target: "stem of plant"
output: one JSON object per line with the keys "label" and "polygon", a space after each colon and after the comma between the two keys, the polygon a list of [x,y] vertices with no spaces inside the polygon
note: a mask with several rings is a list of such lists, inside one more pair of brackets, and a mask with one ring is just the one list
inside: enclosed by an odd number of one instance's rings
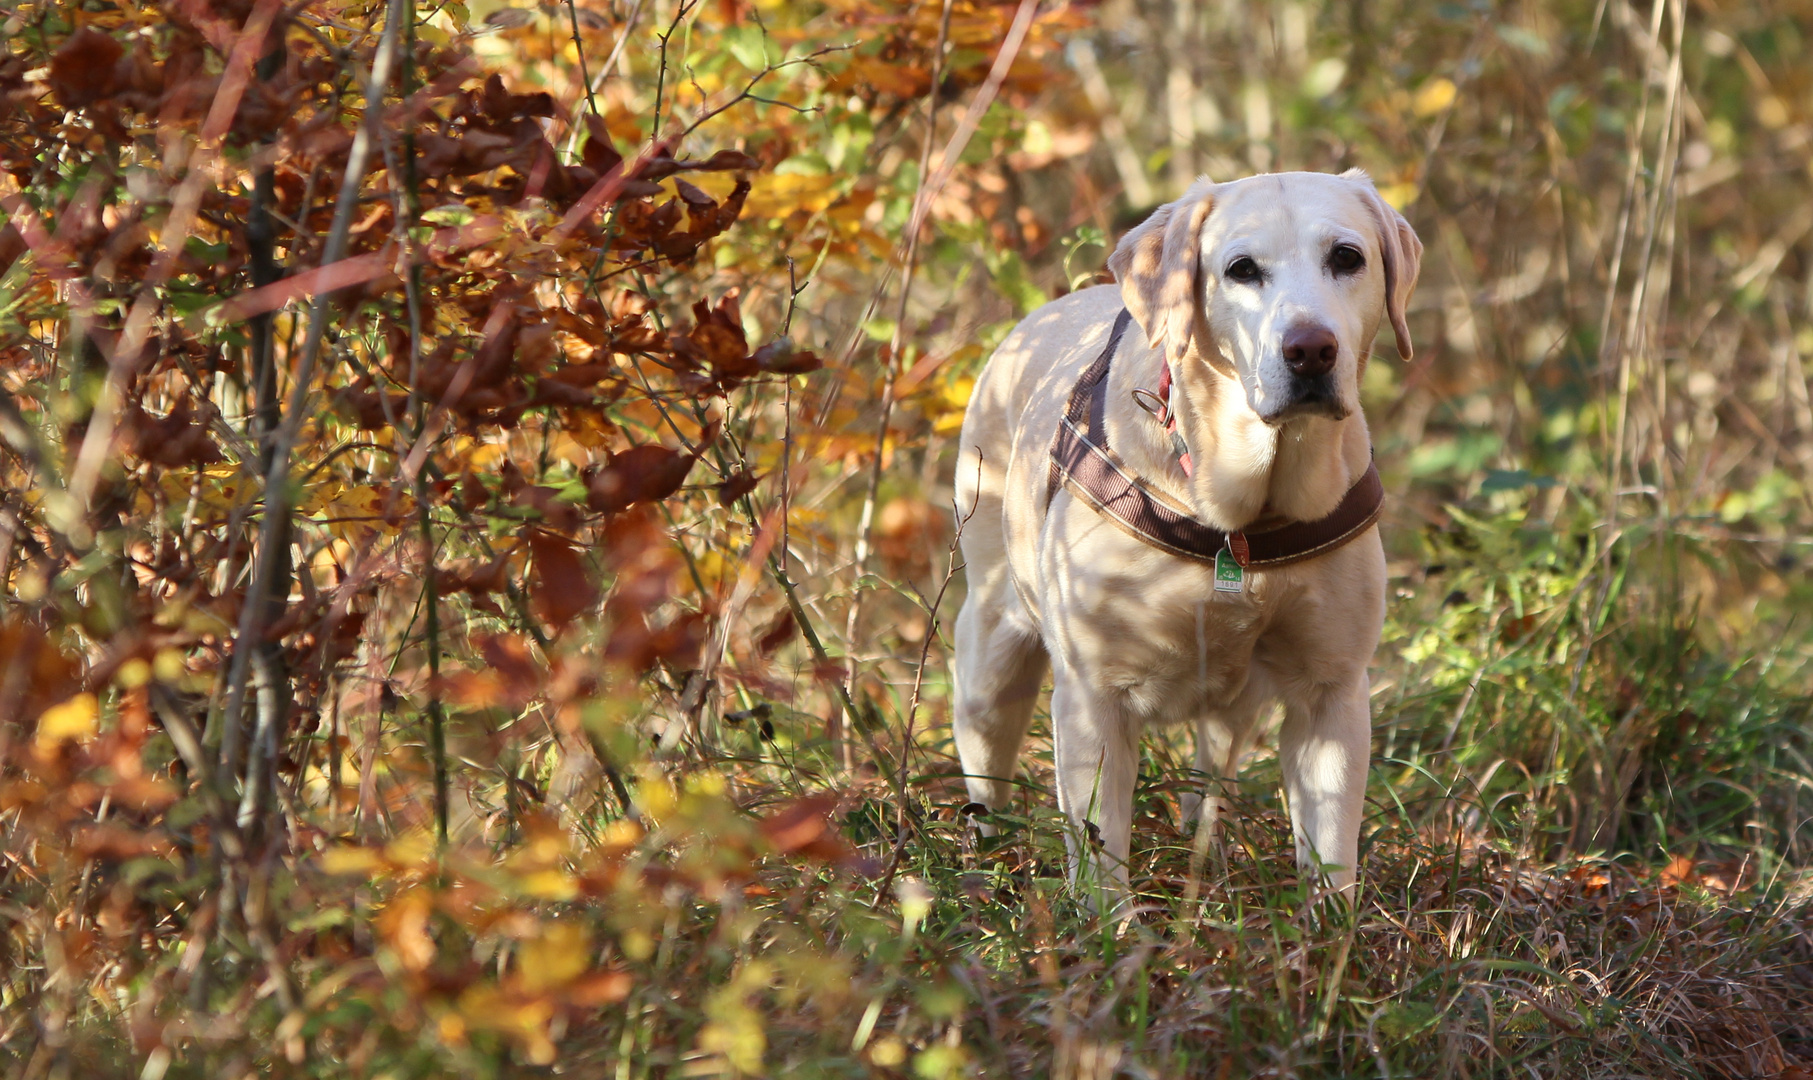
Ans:
{"label": "stem of plant", "polygon": [[[926,129],[918,165],[918,189],[906,236],[901,285],[889,353],[884,365],[882,398],[870,474],[859,521],[855,551],[853,592],[847,616],[845,638],[851,645],[847,659],[843,697],[846,704],[845,727],[853,729],[857,720],[848,704],[855,697],[857,666],[855,644],[863,607],[862,579],[866,572],[871,550],[873,520],[883,466],[887,434],[892,415],[905,325],[923,221],[920,205],[929,198],[926,180],[936,135],[938,88],[941,82],[952,11],[952,0],[943,0],[938,32],[933,51]],[[837,733],[846,772],[854,767],[853,752],[845,731]]]}
{"label": "stem of plant", "polygon": [[[311,397],[314,372],[329,318],[329,297],[320,293],[311,303],[309,324],[285,416],[273,442],[263,487],[264,511],[253,579],[241,608],[223,713],[222,782],[230,784],[236,768],[237,739],[233,737],[241,721],[252,655],[264,629],[264,606],[288,552],[285,538],[290,515],[289,462]],[[388,84],[398,48],[405,5],[404,0],[391,0],[367,85],[367,111],[350,148],[343,183],[337,199],[334,218],[322,253],[321,266],[338,262],[344,257],[360,188],[383,111],[377,103]],[[234,738],[230,749],[226,738]]]}

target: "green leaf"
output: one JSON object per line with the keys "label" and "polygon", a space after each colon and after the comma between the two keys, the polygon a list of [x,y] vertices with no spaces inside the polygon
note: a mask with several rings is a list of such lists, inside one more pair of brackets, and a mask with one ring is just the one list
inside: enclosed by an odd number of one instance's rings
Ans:
{"label": "green leaf", "polygon": [[1051,297],[1031,280],[1030,273],[1024,261],[1017,252],[1006,250],[986,259],[999,293],[1014,303],[1019,313],[1024,315],[1048,302]]}

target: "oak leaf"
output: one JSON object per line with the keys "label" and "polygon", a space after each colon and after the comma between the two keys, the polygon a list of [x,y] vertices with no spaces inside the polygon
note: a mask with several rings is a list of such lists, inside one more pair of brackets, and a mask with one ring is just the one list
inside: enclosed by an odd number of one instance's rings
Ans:
{"label": "oak leaf", "polygon": [[181,399],[166,417],[157,418],[135,407],[130,422],[132,452],[142,460],[168,467],[203,466],[221,462],[223,458],[203,422],[199,420],[188,399]]}
{"label": "oak leaf", "polygon": [[714,209],[718,205],[715,199],[698,187],[682,179],[675,179],[675,185],[678,196],[687,207],[689,212]]}
{"label": "oak leaf", "polygon": [[746,171],[760,168],[762,162],[741,150],[725,149],[716,152],[702,162],[688,163],[689,168],[707,171]]}
{"label": "oak leaf", "polygon": [[582,150],[581,165],[598,177],[602,177],[622,164],[622,156],[613,146],[606,126],[602,118],[588,113],[585,118],[588,137]]}
{"label": "oak leaf", "polygon": [[172,844],[164,837],[115,824],[98,824],[82,827],[75,839],[75,848],[83,857],[119,861],[149,855],[159,855],[171,850]]}

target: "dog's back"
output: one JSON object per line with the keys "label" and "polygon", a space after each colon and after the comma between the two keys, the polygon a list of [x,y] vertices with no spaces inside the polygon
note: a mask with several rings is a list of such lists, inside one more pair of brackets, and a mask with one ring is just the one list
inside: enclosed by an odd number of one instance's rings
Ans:
{"label": "dog's back", "polygon": [[1117,287],[1098,286],[1067,295],[1039,308],[1019,323],[997,349],[977,378],[965,415],[954,484],[961,529],[960,541],[971,591],[998,572],[1005,575],[1010,522],[1032,520],[1032,505],[1020,505],[1044,499],[1047,455],[1067,390],[1102,349],[1121,304]]}

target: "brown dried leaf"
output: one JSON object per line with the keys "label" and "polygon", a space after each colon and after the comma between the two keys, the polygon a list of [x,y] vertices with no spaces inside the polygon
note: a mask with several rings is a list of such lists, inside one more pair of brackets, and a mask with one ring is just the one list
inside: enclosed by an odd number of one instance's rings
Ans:
{"label": "brown dried leaf", "polygon": [[745,471],[734,475],[718,485],[718,494],[720,505],[727,508],[756,488],[762,478],[758,475]]}
{"label": "brown dried leaf", "polygon": [[677,193],[690,211],[704,211],[714,209],[717,205],[717,201],[701,189],[694,185],[682,179],[675,179],[675,185]]}
{"label": "brown dried leaf", "polygon": [[790,607],[781,610],[763,631],[755,643],[756,652],[765,658],[777,651],[797,634],[797,623]]}
{"label": "brown dried leaf", "polygon": [[479,108],[485,116],[495,121],[513,120],[528,117],[552,117],[556,111],[551,94],[544,92],[521,95],[511,93],[507,91],[500,76],[494,72],[486,80],[479,103]]}
{"label": "brown dried leaf", "polygon": [[203,466],[224,460],[205,425],[198,418],[185,397],[163,418],[154,417],[135,407],[130,420],[130,443],[132,452],[142,460],[168,467]]}
{"label": "brown dried leaf", "polygon": [[116,74],[116,64],[124,54],[124,48],[109,35],[92,27],[84,27],[70,36],[52,55],[48,79],[60,102],[70,108],[81,108],[113,95],[120,87]]}
{"label": "brown dried leaf", "polygon": [[696,663],[700,648],[705,639],[705,616],[698,612],[682,612],[657,629],[650,627],[640,608],[630,608],[613,595],[612,604],[615,617],[610,640],[605,650],[606,658],[638,672],[645,672],[661,661],[680,664]]}
{"label": "brown dried leaf", "polygon": [[581,522],[581,514],[574,504],[563,499],[559,490],[541,485],[530,485],[516,492],[512,500],[512,505],[535,511],[547,527],[563,533],[570,533],[577,529]]}
{"label": "brown dried leaf", "polygon": [[688,162],[685,168],[707,171],[745,171],[759,169],[762,162],[741,150],[725,149],[716,152],[702,162]]}
{"label": "brown dried leaf", "polygon": [[117,824],[99,824],[84,827],[76,835],[75,848],[83,857],[108,860],[123,860],[148,855],[162,854],[172,849],[169,840],[162,836],[146,833]]}
{"label": "brown dried leaf", "polygon": [[782,854],[801,854],[814,859],[837,863],[847,861],[852,853],[832,827],[829,816],[837,807],[837,797],[826,795],[815,795],[800,798],[763,820],[758,827],[775,852]]}
{"label": "brown dried leaf", "polygon": [[605,513],[616,513],[638,503],[662,501],[676,492],[684,482],[695,460],[692,456],[653,444],[630,448],[613,456],[609,463],[588,479],[588,505],[594,510]]}
{"label": "brown dried leaf", "polygon": [[582,151],[581,164],[600,178],[620,165],[623,159],[612,143],[605,123],[602,117],[587,113],[585,120],[588,136]]}
{"label": "brown dried leaf", "polygon": [[822,359],[811,350],[797,350],[789,338],[782,337],[756,350],[752,358],[759,369],[766,372],[789,375],[806,373],[820,369],[823,365]]}
{"label": "brown dried leaf", "polygon": [[513,699],[525,702],[533,698],[540,688],[544,672],[531,656],[528,645],[520,636],[509,634],[487,634],[477,636],[478,649],[490,668],[503,682]]}
{"label": "brown dried leaf", "polygon": [[578,553],[563,539],[542,529],[529,531],[527,539],[534,566],[531,588],[531,603],[540,617],[558,629],[563,628],[579,615],[594,607],[599,600],[599,593]]}

